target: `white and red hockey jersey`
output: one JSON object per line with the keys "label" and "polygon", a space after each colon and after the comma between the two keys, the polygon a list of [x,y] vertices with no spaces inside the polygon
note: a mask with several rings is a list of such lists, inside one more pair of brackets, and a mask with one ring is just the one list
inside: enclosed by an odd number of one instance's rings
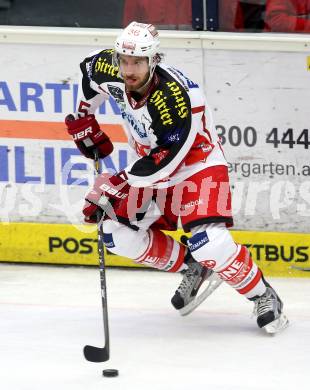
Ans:
{"label": "white and red hockey jersey", "polygon": [[80,64],[82,79],[79,90],[79,96],[78,115],[93,114],[102,102],[112,96],[119,107],[127,130],[128,142],[135,153],[136,158],[125,169],[129,184],[138,187],[150,186],[154,188],[170,187],[185,180],[197,172],[208,167],[216,165],[227,165],[217,134],[213,126],[210,111],[200,87],[175,68],[161,63],[156,66],[153,78],[149,88],[144,96],[139,96],[135,93],[126,91],[124,82],[119,73],[119,69],[112,64],[113,49],[93,53]]}

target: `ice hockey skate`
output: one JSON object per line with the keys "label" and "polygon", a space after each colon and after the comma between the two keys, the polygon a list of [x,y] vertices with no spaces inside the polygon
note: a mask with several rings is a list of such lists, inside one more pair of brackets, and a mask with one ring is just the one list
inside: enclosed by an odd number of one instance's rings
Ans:
{"label": "ice hockey skate", "polygon": [[[182,316],[188,315],[198,307],[207,297],[211,295],[214,291],[223,281],[212,270],[205,267],[191,259],[188,262],[188,269],[183,272],[183,278],[179,286],[171,300],[172,305],[177,309]],[[204,287],[199,295],[198,293],[203,285]]]}
{"label": "ice hockey skate", "polygon": [[266,292],[261,296],[253,299],[255,304],[254,309],[254,313],[257,317],[257,323],[259,327],[264,329],[268,334],[275,334],[286,328],[288,326],[289,322],[286,316],[282,312],[283,307],[283,303],[274,290],[268,283],[267,285]]}

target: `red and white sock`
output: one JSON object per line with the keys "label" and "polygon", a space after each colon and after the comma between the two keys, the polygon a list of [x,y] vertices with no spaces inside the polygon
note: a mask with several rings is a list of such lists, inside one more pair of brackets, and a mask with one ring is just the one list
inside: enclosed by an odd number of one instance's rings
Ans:
{"label": "red and white sock", "polygon": [[149,229],[149,244],[145,252],[138,258],[134,260],[137,263],[146,265],[150,267],[159,269],[165,271],[174,272],[178,272],[182,270],[187,268],[184,262],[186,247],[181,244],[170,236],[163,233],[159,230],[155,230]]}
{"label": "red and white sock", "polygon": [[222,268],[215,270],[221,279],[234,288],[239,293],[243,295],[247,298],[252,298],[255,296],[261,296],[266,291],[266,287],[263,281],[261,271],[253,261],[250,252],[245,246],[237,245],[237,252],[226,262]]}

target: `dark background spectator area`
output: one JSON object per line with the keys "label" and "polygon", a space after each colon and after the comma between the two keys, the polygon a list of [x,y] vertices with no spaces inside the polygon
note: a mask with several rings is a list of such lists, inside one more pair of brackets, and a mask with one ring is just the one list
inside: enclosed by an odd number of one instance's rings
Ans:
{"label": "dark background spectator area", "polygon": [[133,20],[137,19],[142,20],[146,23],[151,23],[156,25],[160,29],[192,30],[192,0],[152,0],[154,1],[146,0],[125,0],[124,3],[123,22],[123,26],[128,25]]}
{"label": "dark background spectator area", "polygon": [[[200,30],[238,32],[295,32],[310,33],[310,0],[0,0],[0,25],[7,25],[72,27],[115,28],[123,28],[131,21],[136,21],[155,24],[159,29],[184,30]],[[205,13],[204,5],[206,9],[206,17],[204,18]]]}
{"label": "dark background spectator area", "polygon": [[264,30],[265,25],[264,21],[266,8],[266,0],[218,0],[219,22],[219,30],[224,31],[235,31],[240,32],[244,31],[251,32],[260,32]]}
{"label": "dark background spectator area", "polygon": [[120,28],[122,24],[124,0],[0,0],[0,24],[5,25],[42,26],[73,27],[113,28]]}
{"label": "dark background spectator area", "polygon": [[[254,3],[266,2],[263,0],[131,0],[0,0],[0,25],[7,25],[74,27],[119,28],[126,26],[132,20],[155,24],[160,29],[185,30],[201,30],[205,29],[214,31],[218,30],[225,31],[258,31],[262,29],[262,14],[264,5]],[[207,19],[203,21],[203,2],[207,9]]]}
{"label": "dark background spectator area", "polygon": [[0,0],[0,25],[44,26],[71,27],[117,28],[123,27],[133,20],[149,23],[154,23],[160,28],[190,30],[192,29],[192,0]]}

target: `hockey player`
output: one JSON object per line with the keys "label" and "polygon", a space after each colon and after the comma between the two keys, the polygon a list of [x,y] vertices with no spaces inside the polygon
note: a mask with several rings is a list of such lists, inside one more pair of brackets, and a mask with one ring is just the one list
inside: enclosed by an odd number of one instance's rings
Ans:
{"label": "hockey player", "polygon": [[[286,326],[288,322],[282,311],[283,304],[274,290],[265,280],[246,247],[235,243],[228,229],[233,224],[227,164],[223,154],[220,142],[212,124],[207,103],[200,87],[176,68],[164,64],[159,49],[159,34],[153,25],[131,22],[116,40],[114,49],[104,50],[89,55],[80,65],[82,76],[80,87],[80,98],[77,113],[66,118],[68,130],[81,152],[88,158],[94,158],[94,147],[102,159],[110,154],[113,148],[111,142],[99,126],[94,114],[99,105],[110,96],[114,98],[120,109],[128,135],[128,143],[135,153],[135,158],[124,170],[114,175],[104,173],[97,177],[93,189],[87,196],[83,211],[86,222],[96,222],[96,210],[101,206],[106,214],[102,224],[105,246],[113,253],[130,258],[135,262],[169,272],[181,272],[183,278],[172,299],[172,305],[184,315],[191,311],[187,309],[195,299],[198,290],[202,283],[216,276],[218,280],[226,282],[240,294],[254,302],[258,326],[273,333]],[[185,246],[160,230],[176,230],[179,217],[185,232],[191,232],[191,237]]]}

